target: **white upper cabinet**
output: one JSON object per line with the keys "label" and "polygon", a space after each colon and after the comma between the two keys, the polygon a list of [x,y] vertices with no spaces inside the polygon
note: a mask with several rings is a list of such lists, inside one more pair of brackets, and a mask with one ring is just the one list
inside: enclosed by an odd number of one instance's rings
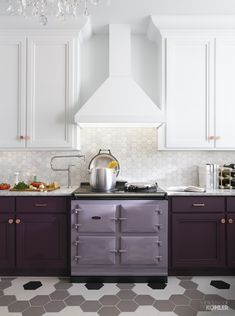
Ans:
{"label": "white upper cabinet", "polygon": [[215,92],[216,100],[215,105],[216,113],[215,117],[216,125],[216,147],[222,149],[232,148],[235,149],[234,125],[235,119],[235,36],[230,38],[226,37],[216,39],[216,63]]}
{"label": "white upper cabinet", "polygon": [[28,35],[17,38],[9,31],[7,37],[0,37],[0,105],[1,109],[0,124],[0,149],[10,148],[39,149],[78,149],[76,134],[76,128],[74,124],[73,116],[77,99],[76,77],[78,70],[76,69],[78,57],[77,52],[77,36],[68,34],[62,35],[56,31],[44,32]]}
{"label": "white upper cabinet", "polygon": [[0,112],[0,148],[21,148],[25,147],[25,141],[23,138],[26,132],[25,121],[25,112],[26,104],[25,100],[26,94],[25,86],[26,76],[26,69],[25,65],[26,61],[26,39],[23,37],[13,37],[1,36],[0,39]]}
{"label": "white upper cabinet", "polygon": [[166,148],[170,149],[179,148],[206,148],[213,147],[213,141],[210,140],[211,133],[213,133],[213,122],[211,118],[213,103],[212,95],[213,83],[213,75],[212,71],[213,65],[213,40],[206,38],[178,36],[178,37],[167,38],[165,42],[166,56],[166,113]]}
{"label": "white upper cabinet", "polygon": [[74,99],[73,94],[74,88],[73,71],[75,70],[74,61],[74,39],[66,37],[46,36],[36,36],[28,38],[28,57],[27,104],[27,147],[46,148],[50,147],[61,148],[72,148],[73,144],[72,108],[74,105]]}

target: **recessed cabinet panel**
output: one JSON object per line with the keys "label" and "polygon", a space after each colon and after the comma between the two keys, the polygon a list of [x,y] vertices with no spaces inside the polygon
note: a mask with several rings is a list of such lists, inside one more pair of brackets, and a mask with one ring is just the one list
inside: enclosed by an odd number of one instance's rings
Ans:
{"label": "recessed cabinet panel", "polygon": [[207,38],[205,39],[179,36],[172,38],[167,38],[166,43],[166,136],[166,147],[170,149],[179,148],[212,148],[214,145],[214,141],[210,140],[210,136],[214,134],[212,110],[213,112],[213,95],[211,92],[213,88],[213,40]]}
{"label": "recessed cabinet panel", "polygon": [[158,237],[148,237],[144,236],[142,237],[137,236],[139,237],[121,237],[121,263],[124,264],[155,264],[155,265],[161,262],[162,258],[159,251],[161,242],[159,241]]}
{"label": "recessed cabinet panel", "polygon": [[215,89],[216,97],[216,134],[217,138],[216,145],[217,148],[235,148],[234,127],[235,105],[235,91],[234,87],[235,79],[235,38],[225,38],[221,39],[216,39],[216,91]]}
{"label": "recessed cabinet panel", "polygon": [[140,201],[140,202],[129,204],[121,204],[121,232],[154,232],[158,231],[160,227],[160,223],[159,218],[161,215],[161,211],[158,205],[149,205],[145,204]]}
{"label": "recessed cabinet panel", "polygon": [[96,205],[92,204],[84,204],[80,203],[78,208],[74,210],[75,214],[74,216],[77,217],[77,221],[79,225],[79,232],[115,232],[116,228],[117,210],[117,205],[105,205],[101,203]]}
{"label": "recessed cabinet panel", "polygon": [[190,268],[191,267],[199,268],[206,267],[210,268],[213,267],[223,267],[225,264],[225,222],[221,224],[221,220],[225,217],[223,213],[219,214],[173,214],[172,219],[172,262],[174,267]]}
{"label": "recessed cabinet panel", "polygon": [[[95,264],[93,265],[100,264],[115,264],[115,256],[116,244],[115,237],[87,236],[80,236],[78,240],[79,242],[73,251],[76,255],[71,259],[77,261],[78,264]],[[73,244],[73,249],[76,242],[76,239]]]}
{"label": "recessed cabinet panel", "polygon": [[50,37],[42,36],[40,37],[30,37],[28,41],[28,60],[27,103],[28,108],[27,121],[27,147],[72,147],[72,128],[71,106],[74,106],[72,97],[74,87],[72,87],[74,66],[72,60],[74,47],[73,39],[58,37]]}
{"label": "recessed cabinet panel", "polygon": [[8,214],[0,214],[0,267],[1,271],[6,270],[13,269],[15,264],[15,235],[14,218],[14,214],[10,213]]}
{"label": "recessed cabinet panel", "polygon": [[23,37],[17,38],[19,37],[0,37],[0,108],[1,112],[0,119],[0,148],[9,148],[13,147],[18,148],[25,147],[25,141],[19,137],[25,135],[25,101],[26,95],[25,91],[26,73],[25,62],[26,64],[26,39]]}

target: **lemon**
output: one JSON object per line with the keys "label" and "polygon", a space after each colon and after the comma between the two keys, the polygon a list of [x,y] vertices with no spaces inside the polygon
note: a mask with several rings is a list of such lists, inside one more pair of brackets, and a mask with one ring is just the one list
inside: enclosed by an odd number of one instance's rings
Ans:
{"label": "lemon", "polygon": [[117,168],[118,166],[118,162],[113,160],[113,161],[110,162],[107,167],[113,169]]}

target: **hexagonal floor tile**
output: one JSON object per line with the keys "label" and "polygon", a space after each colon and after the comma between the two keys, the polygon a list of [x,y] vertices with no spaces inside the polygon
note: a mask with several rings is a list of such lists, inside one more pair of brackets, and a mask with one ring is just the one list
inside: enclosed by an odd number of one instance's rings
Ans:
{"label": "hexagonal floor tile", "polygon": [[153,289],[155,290],[156,289],[160,289],[158,290],[165,289],[167,285],[166,283],[165,283],[148,283],[148,286]]}
{"label": "hexagonal floor tile", "polygon": [[104,285],[103,283],[89,283],[85,284],[85,287],[89,290],[97,290],[101,289]]}
{"label": "hexagonal floor tile", "polygon": [[56,284],[53,286],[58,290],[66,290],[70,288],[70,286],[71,288],[73,284],[69,282],[65,282],[68,280],[64,281],[60,281]]}
{"label": "hexagonal floor tile", "polygon": [[52,301],[53,300],[63,300],[69,296],[69,293],[65,290],[57,290],[55,291],[49,295]]}
{"label": "hexagonal floor tile", "polygon": [[230,284],[221,280],[212,280],[210,283],[210,285],[218,289],[228,289],[230,288]]}
{"label": "hexagonal floor tile", "polygon": [[194,289],[189,289],[185,291],[184,294],[185,296],[190,298],[193,299],[203,299],[204,295],[201,291]]}
{"label": "hexagonal floor tile", "polygon": [[81,304],[80,308],[85,312],[96,312],[100,309],[102,305],[97,301],[86,301],[82,304]]}
{"label": "hexagonal floor tile", "polygon": [[118,297],[123,300],[130,300],[135,298],[137,294],[131,290],[120,290],[117,294]]}
{"label": "hexagonal floor tile", "polygon": [[164,312],[169,312],[174,310],[175,306],[175,304],[170,301],[166,300],[157,300],[154,304],[153,306],[158,310]]}
{"label": "hexagonal floor tile", "polygon": [[120,300],[116,295],[104,295],[103,298],[102,296],[100,300],[99,300],[102,305],[112,305],[112,306],[117,304]]}
{"label": "hexagonal floor tile", "polygon": [[46,304],[50,301],[50,299],[49,295],[38,295],[36,296],[30,300],[31,307],[32,306],[42,306]]}
{"label": "hexagonal floor tile", "polygon": [[42,286],[42,283],[39,281],[31,281],[23,285],[23,288],[26,290],[35,290]]}
{"label": "hexagonal floor tile", "polygon": [[11,286],[12,285],[10,280],[2,280],[0,283],[0,290],[3,290]]}
{"label": "hexagonal floor tile", "polygon": [[198,286],[199,285],[194,282],[190,280],[184,280],[180,282],[179,285],[184,288],[187,289],[196,289]]}
{"label": "hexagonal floor tile", "polygon": [[65,305],[63,301],[52,301],[48,303],[47,303],[44,307],[47,312],[59,312],[66,307],[65,306]]}
{"label": "hexagonal floor tile", "polygon": [[139,305],[152,305],[154,302],[155,301],[153,297],[149,295],[139,295],[135,298],[135,302]]}
{"label": "hexagonal floor tile", "polygon": [[192,299],[191,304],[190,302],[190,307],[195,310],[198,311],[206,311],[206,305],[204,300],[202,299]]}
{"label": "hexagonal floor tile", "polygon": [[78,295],[72,295],[67,298],[65,300],[66,305],[71,306],[79,306],[86,300],[82,297],[84,296]]}
{"label": "hexagonal floor tile", "polygon": [[206,304],[211,305],[222,305],[226,304],[227,301],[226,298],[224,298],[220,296],[215,294],[216,295],[212,294],[208,294],[204,296],[204,300]]}
{"label": "hexagonal floor tile", "polygon": [[16,301],[16,296],[14,295],[4,295],[6,296],[1,296],[0,299],[0,306],[8,306],[14,302]]}
{"label": "hexagonal floor tile", "polygon": [[130,283],[118,283],[116,286],[120,289],[132,289],[135,285],[136,284]]}
{"label": "hexagonal floor tile", "polygon": [[99,315],[102,316],[117,316],[121,313],[120,310],[119,310],[114,306],[105,306],[101,308],[98,312]]}
{"label": "hexagonal floor tile", "polygon": [[120,301],[117,305],[117,307],[120,311],[125,312],[134,312],[138,307],[138,306],[134,301],[128,300],[122,300],[124,301]]}
{"label": "hexagonal floor tile", "polygon": [[188,305],[190,302],[189,298],[185,297],[187,296],[181,295],[170,295],[172,296],[168,299],[171,301],[176,305]]}
{"label": "hexagonal floor tile", "polygon": [[176,306],[176,308],[174,310],[175,313],[180,316],[195,316],[197,315],[197,311],[192,309],[191,307],[187,306]]}
{"label": "hexagonal floor tile", "polygon": [[9,312],[22,312],[29,307],[30,307],[30,305],[28,301],[17,301],[13,303],[8,307]]}
{"label": "hexagonal floor tile", "polygon": [[41,316],[46,313],[45,312],[45,311],[43,307],[31,307],[27,309],[22,313],[22,316]]}

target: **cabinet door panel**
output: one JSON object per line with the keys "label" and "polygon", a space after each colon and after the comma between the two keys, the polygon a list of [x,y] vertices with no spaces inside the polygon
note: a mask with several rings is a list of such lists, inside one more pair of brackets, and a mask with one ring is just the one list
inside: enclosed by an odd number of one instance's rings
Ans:
{"label": "cabinet door panel", "polygon": [[213,98],[212,100],[213,78],[212,68],[213,62],[213,42],[209,39],[204,39],[188,37],[179,37],[177,38],[168,38],[166,45],[166,95],[166,113],[167,117],[166,134],[166,148],[209,148],[214,146],[214,141],[209,141],[208,137],[214,132],[213,125],[213,119],[209,118],[213,116]]}
{"label": "cabinet door panel", "polygon": [[78,210],[80,211],[76,214],[74,214],[78,221],[79,225],[79,232],[115,232],[116,228],[116,221],[115,221],[117,214],[117,205],[105,205],[101,203],[97,204],[98,205],[92,204],[87,204],[79,203]]}
{"label": "cabinet door panel", "polygon": [[0,148],[9,148],[14,147],[18,148],[25,147],[25,140],[19,138],[21,136],[25,136],[25,99],[26,95],[25,91],[26,73],[26,42],[25,38],[9,37],[0,37],[0,107],[1,111],[0,120]]}
{"label": "cabinet door panel", "polygon": [[[78,240],[79,240],[79,245],[78,243],[77,249],[73,246],[76,255],[80,256],[79,257],[78,263],[81,264],[114,264],[115,262],[115,256],[116,242],[115,237],[80,236]],[[76,259],[73,255],[72,260]],[[76,252],[77,251],[77,255]]]}
{"label": "cabinet door panel", "polygon": [[216,148],[235,148],[235,142],[233,129],[234,125],[235,107],[234,108],[235,98],[235,91],[234,87],[235,79],[235,38],[229,39],[217,39],[216,42],[216,109],[216,136],[220,137],[216,142]]}
{"label": "cabinet door panel", "polygon": [[172,261],[173,267],[185,267],[183,268],[192,267],[198,268],[205,267],[224,267],[225,263],[225,224],[221,224],[220,220],[226,216],[222,213],[220,214],[173,214],[172,219],[172,239],[170,244],[172,245]]}
{"label": "cabinet door panel", "polygon": [[159,263],[162,259],[159,252],[160,246],[158,237],[150,237],[142,236],[140,237],[121,237],[121,263],[124,264],[155,264]]}
{"label": "cabinet door panel", "polygon": [[[229,213],[227,215],[228,221],[227,232],[227,236],[228,260],[228,266],[231,268],[235,268],[235,214]],[[233,223],[230,223],[231,220],[233,220]]]}
{"label": "cabinet door panel", "polygon": [[75,67],[73,64],[74,42],[72,38],[55,37],[44,37],[29,37],[28,48],[28,84],[27,89],[28,93],[27,98],[28,113],[27,120],[27,133],[30,138],[27,143],[27,147],[48,147],[61,148],[72,147],[72,125],[71,108],[74,104],[73,96],[74,90],[73,81],[74,83],[73,72]]}
{"label": "cabinet door panel", "polygon": [[46,274],[47,269],[67,269],[67,216],[60,214],[55,215],[43,214],[21,214],[17,216],[22,222],[16,226],[17,267],[20,269],[31,269],[29,268],[44,270]]}
{"label": "cabinet door panel", "polygon": [[14,223],[10,224],[8,222],[9,219],[14,219],[14,214],[10,213],[8,214],[0,214],[0,269],[4,269],[8,270],[15,267],[15,225]]}

